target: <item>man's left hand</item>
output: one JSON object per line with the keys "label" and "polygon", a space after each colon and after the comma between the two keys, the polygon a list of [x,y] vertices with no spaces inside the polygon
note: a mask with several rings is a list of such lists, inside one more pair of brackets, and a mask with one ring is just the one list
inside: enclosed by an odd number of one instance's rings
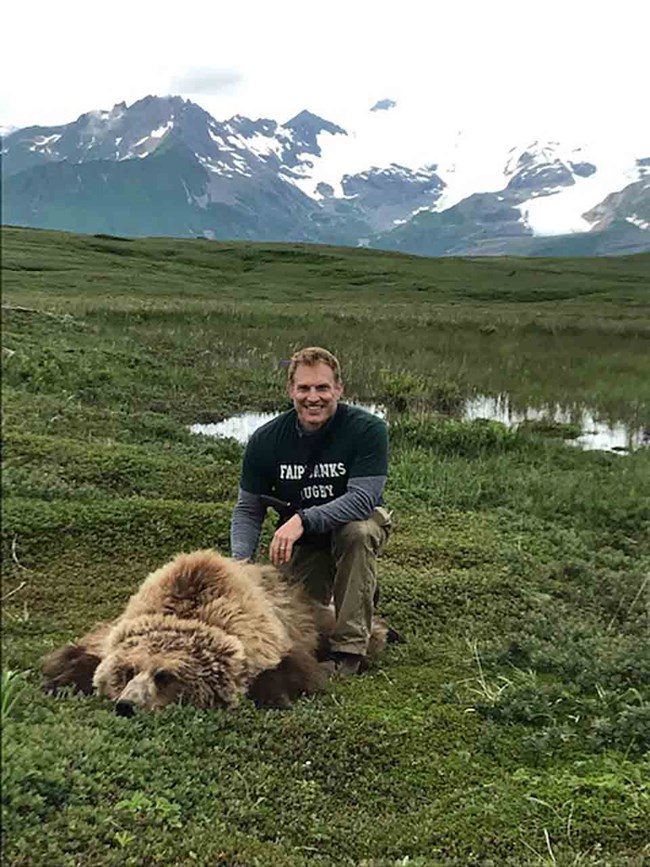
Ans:
{"label": "man's left hand", "polygon": [[270,547],[270,557],[274,566],[278,567],[288,563],[291,558],[294,544],[304,534],[304,529],[301,517],[295,513],[286,523],[282,524],[274,534]]}

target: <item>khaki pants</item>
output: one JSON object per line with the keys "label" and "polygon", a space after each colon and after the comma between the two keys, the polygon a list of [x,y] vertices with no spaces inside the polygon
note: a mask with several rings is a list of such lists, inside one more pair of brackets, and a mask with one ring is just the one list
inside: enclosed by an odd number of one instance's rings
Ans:
{"label": "khaki pants", "polygon": [[287,570],[291,579],[302,583],[311,597],[328,606],[333,597],[337,621],[332,640],[332,651],[365,655],[370,635],[373,610],[373,596],[377,585],[376,560],[383,550],[391,528],[391,514],[382,507],[377,507],[368,520],[350,522],[332,531],[330,543],[322,546],[309,544],[307,540],[295,547]]}

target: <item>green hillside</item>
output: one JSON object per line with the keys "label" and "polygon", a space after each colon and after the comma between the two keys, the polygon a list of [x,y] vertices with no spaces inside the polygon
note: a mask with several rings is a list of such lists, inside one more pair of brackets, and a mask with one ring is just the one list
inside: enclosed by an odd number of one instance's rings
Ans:
{"label": "green hillside", "polygon": [[[650,663],[647,640],[650,560],[650,459],[647,447],[624,455],[580,449],[562,439],[576,430],[548,423],[512,429],[491,421],[465,421],[455,413],[470,396],[508,394],[513,407],[558,406],[637,430],[650,426],[650,255],[594,259],[461,258],[427,259],[371,250],[161,238],[133,239],[9,228],[3,229],[3,669],[3,735],[3,851],[7,864],[18,865],[414,865],[642,865],[648,856]],[[243,448],[238,442],[192,435],[187,426],[250,410],[284,409],[284,363],[296,347],[323,344],[342,359],[348,398],[385,406],[392,447],[386,503],[394,511],[395,529],[381,562],[382,612],[409,642],[391,648],[370,672],[282,713],[256,711],[248,701],[230,712],[176,707],[148,717],[120,719],[103,700],[41,694],[38,671],[40,655],[117,613],[146,574],[178,551],[213,545],[226,552]]]}
{"label": "green hillside", "polygon": [[137,236],[143,234],[142,227],[147,226],[150,232],[160,235],[199,235],[216,224],[221,226],[225,236],[249,237],[251,228],[235,209],[226,205],[210,205],[209,209],[198,208],[190,197],[204,195],[206,182],[204,171],[185,147],[181,145],[161,149],[161,153],[146,161],[128,160],[117,162],[110,160],[94,160],[84,164],[66,163],[52,163],[32,168],[6,177],[3,192],[3,207],[5,218],[18,225],[32,227],[46,227],[79,232],[116,232]]}

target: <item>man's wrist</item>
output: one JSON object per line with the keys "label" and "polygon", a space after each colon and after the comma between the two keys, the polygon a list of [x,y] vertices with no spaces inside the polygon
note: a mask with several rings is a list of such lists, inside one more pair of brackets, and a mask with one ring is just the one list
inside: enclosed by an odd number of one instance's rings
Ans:
{"label": "man's wrist", "polygon": [[299,509],[296,513],[301,520],[303,528],[303,529],[307,530],[308,519],[306,518],[305,511],[304,509]]}

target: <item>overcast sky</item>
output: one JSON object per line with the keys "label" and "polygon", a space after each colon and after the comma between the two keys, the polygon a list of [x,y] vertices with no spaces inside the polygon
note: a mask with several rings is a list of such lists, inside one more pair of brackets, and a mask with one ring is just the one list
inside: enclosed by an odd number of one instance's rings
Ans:
{"label": "overcast sky", "polygon": [[29,3],[13,3],[2,13],[0,119],[2,125],[60,124],[70,122],[85,110],[110,108],[123,100],[129,104],[146,95],[176,93],[193,100],[220,120],[236,113],[285,121],[305,107],[348,128],[379,99],[391,98],[417,116],[430,132],[464,129],[490,136],[565,137],[576,143],[596,137],[623,140],[650,152],[648,112],[648,39],[650,32],[649,0],[548,0],[534,3],[523,0],[402,0],[392,3],[340,0],[316,3],[283,4],[257,0],[235,3],[195,0],[174,4],[114,0],[109,3],[33,0]]}

